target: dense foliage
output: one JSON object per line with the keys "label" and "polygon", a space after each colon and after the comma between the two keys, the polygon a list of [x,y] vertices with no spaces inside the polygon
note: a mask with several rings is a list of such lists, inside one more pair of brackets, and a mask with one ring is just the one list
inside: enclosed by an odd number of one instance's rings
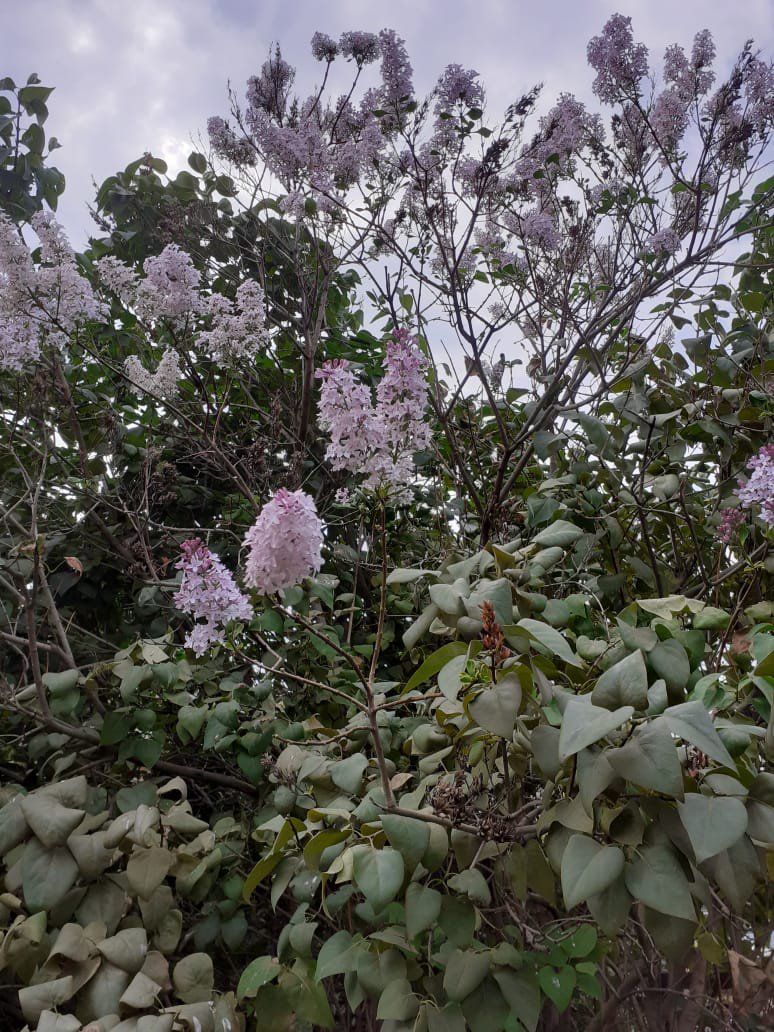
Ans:
{"label": "dense foliage", "polygon": [[[324,85],[304,101],[290,95],[295,73],[276,49],[247,87],[247,107],[209,121],[212,155],[196,153],[175,177],[150,153],[103,183],[94,202],[95,237],[77,256],[51,214],[64,181],[44,159],[47,86],[0,81],[0,675],[2,722],[0,831],[3,1027],[43,1032],[334,1028],[394,1032],[757,1029],[772,1027],[774,896],[774,448],[774,180],[767,175],[774,116],[774,70],[748,47],[715,89],[710,34],[667,50],[660,87],[626,17],[614,16],[588,46],[596,96],[613,110],[609,125],[566,93],[529,129],[539,91],[528,92],[490,126],[479,75],[450,64],[428,101],[415,99],[408,55],[393,31],[313,37]],[[334,60],[352,63],[353,89],[334,102],[325,87]]]}

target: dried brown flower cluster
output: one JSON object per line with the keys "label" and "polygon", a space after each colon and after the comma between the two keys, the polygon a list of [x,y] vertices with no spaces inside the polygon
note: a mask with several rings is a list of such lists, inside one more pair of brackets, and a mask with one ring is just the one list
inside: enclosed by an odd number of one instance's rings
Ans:
{"label": "dried brown flower cluster", "polygon": [[505,641],[501,626],[496,619],[494,608],[491,602],[485,601],[481,607],[483,627],[482,632],[482,640],[484,649],[492,654],[494,664],[498,666],[511,656],[511,651],[505,645]]}

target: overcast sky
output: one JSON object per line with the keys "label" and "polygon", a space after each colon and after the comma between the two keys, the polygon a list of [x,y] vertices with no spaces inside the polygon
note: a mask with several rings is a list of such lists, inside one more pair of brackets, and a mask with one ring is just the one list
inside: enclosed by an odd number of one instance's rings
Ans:
{"label": "overcast sky", "polygon": [[99,182],[148,150],[182,168],[193,138],[204,130],[210,114],[227,114],[227,83],[231,79],[241,99],[246,78],[259,70],[273,41],[281,44],[284,57],[298,68],[297,87],[302,96],[315,85],[322,69],[309,54],[309,40],[316,29],[335,36],[347,29],[393,28],[406,40],[418,93],[429,92],[444,66],[452,61],[479,71],[487,88],[492,115],[541,80],[548,100],[565,90],[589,101],[592,73],[585,61],[585,45],[615,10],[633,17],[635,36],[649,47],[652,64],[660,64],[665,46],[677,41],[689,48],[695,31],[709,27],[716,40],[720,68],[725,70],[748,37],[770,57],[774,54],[774,0],[618,0],[554,0],[542,6],[522,0],[391,0],[384,4],[334,0],[107,0],[17,0],[3,9],[0,72],[22,82],[33,71],[57,91],[51,96],[48,129],[64,146],[54,155],[68,182],[59,215],[77,248],[83,244],[91,226],[85,205],[93,196],[92,178]]}

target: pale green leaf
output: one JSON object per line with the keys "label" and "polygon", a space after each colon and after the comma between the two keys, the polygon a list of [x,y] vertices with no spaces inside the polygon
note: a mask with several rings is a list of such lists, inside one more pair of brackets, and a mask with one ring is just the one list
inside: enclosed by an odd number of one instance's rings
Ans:
{"label": "pale green leaf", "polygon": [[563,714],[559,745],[559,757],[562,761],[600,740],[627,722],[634,714],[633,706],[623,706],[611,712],[605,708],[594,706],[586,697],[570,697]]}
{"label": "pale green leaf", "polygon": [[569,840],[562,855],[561,870],[562,891],[567,908],[571,909],[588,898],[603,892],[619,877],[624,868],[625,859],[622,850],[617,847],[602,845],[586,835],[573,835]]}
{"label": "pale green leaf", "polygon": [[696,793],[686,795],[684,803],[677,805],[680,818],[688,834],[698,863],[732,847],[745,833],[748,823],[748,815],[744,803],[735,797],[709,796]]}

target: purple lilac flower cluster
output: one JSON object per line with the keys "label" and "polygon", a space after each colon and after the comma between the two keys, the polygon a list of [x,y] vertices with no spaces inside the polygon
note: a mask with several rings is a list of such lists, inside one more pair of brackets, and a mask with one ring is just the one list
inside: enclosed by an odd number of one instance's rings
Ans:
{"label": "purple lilac flower cluster", "polygon": [[729,544],[735,535],[737,530],[745,520],[745,515],[740,509],[733,507],[729,507],[722,510],[720,524],[716,533],[718,540],[725,544]]}
{"label": "purple lilac flower cluster", "polygon": [[383,29],[379,34],[380,49],[382,57],[381,72],[383,85],[380,91],[381,102],[387,107],[393,108],[397,105],[411,100],[413,96],[413,70],[409,61],[404,41],[392,29]]}
{"label": "purple lilac flower cluster", "polygon": [[674,151],[685,134],[689,120],[689,108],[691,103],[710,89],[714,80],[712,65],[715,54],[714,42],[708,30],[704,30],[695,37],[690,61],[681,46],[674,44],[665,51],[663,77],[667,87],[655,100],[650,115],[650,129],[655,140],[665,151]]}
{"label": "purple lilac flower cluster", "polygon": [[[339,43],[339,51],[344,57],[353,59],[359,65],[370,63],[378,59],[381,51],[379,37],[373,33],[361,31],[350,31],[342,34]],[[323,35],[317,32],[313,38],[313,53],[316,38]],[[325,36],[326,40],[330,38]]]}
{"label": "purple lilac flower cluster", "polygon": [[606,23],[600,35],[592,38],[587,47],[587,56],[589,63],[597,73],[592,89],[601,101],[612,104],[637,92],[639,81],[648,74],[647,48],[641,44],[635,44],[631,27],[631,18],[615,13]]}
{"label": "purple lilac flower cluster", "polygon": [[554,219],[547,211],[532,210],[521,218],[521,232],[524,240],[542,247],[548,250],[556,250],[560,245],[561,240],[558,228]]}
{"label": "purple lilac flower cluster", "polygon": [[256,153],[255,148],[248,139],[237,135],[226,120],[220,117],[214,116],[207,120],[208,135],[212,145],[217,153],[240,168],[244,168],[256,164]]}
{"label": "purple lilac flower cluster", "polygon": [[375,405],[367,387],[355,377],[346,362],[328,362],[316,374],[322,381],[319,409],[319,424],[332,437],[325,455],[335,469],[344,469],[365,477],[364,486],[374,490],[388,485],[395,499],[404,497],[413,472],[413,452],[427,445],[431,435],[425,418],[426,402],[426,360],[408,331],[398,329],[387,347],[385,374],[377,387]]}
{"label": "purple lilac flower cluster", "polygon": [[565,172],[569,169],[572,155],[577,153],[588,143],[605,139],[601,116],[589,114],[584,105],[571,94],[563,92],[548,114],[540,119],[538,136],[526,146],[514,169],[512,180],[514,187],[525,186],[533,194],[539,189],[540,181],[534,178],[535,172],[545,169],[550,159],[558,160],[558,168]]}
{"label": "purple lilac flower cluster", "polygon": [[439,79],[435,89],[436,95],[436,101],[435,108],[436,114],[448,113],[454,110],[458,104],[468,108],[480,108],[484,101],[484,91],[482,85],[477,81],[479,73],[473,70],[467,70],[458,64],[450,64],[446,68]]}
{"label": "purple lilac flower cluster", "polygon": [[774,526],[774,443],[761,448],[757,454],[751,458],[747,465],[753,471],[748,482],[740,481],[739,498],[744,505],[758,504],[761,509],[761,519],[770,526]]}
{"label": "purple lilac flower cluster", "polygon": [[249,622],[252,616],[252,608],[249,600],[238,588],[233,577],[216,554],[212,552],[196,537],[183,542],[181,546],[182,555],[176,566],[182,573],[182,580],[175,598],[175,605],[199,621],[186,637],[184,644],[200,656],[215,644],[224,642],[226,625],[235,619]]}
{"label": "purple lilac flower cluster", "polygon": [[317,514],[314,500],[307,494],[301,491],[290,492],[283,488],[263,508],[243,540],[249,551],[245,564],[245,583],[264,594],[272,594],[296,585],[306,577],[318,572],[322,564],[321,553],[323,526]]}
{"label": "purple lilac flower cluster", "polygon": [[313,55],[316,60],[329,63],[333,61],[339,52],[339,45],[328,35],[319,31],[314,33],[311,42],[311,50]]}

